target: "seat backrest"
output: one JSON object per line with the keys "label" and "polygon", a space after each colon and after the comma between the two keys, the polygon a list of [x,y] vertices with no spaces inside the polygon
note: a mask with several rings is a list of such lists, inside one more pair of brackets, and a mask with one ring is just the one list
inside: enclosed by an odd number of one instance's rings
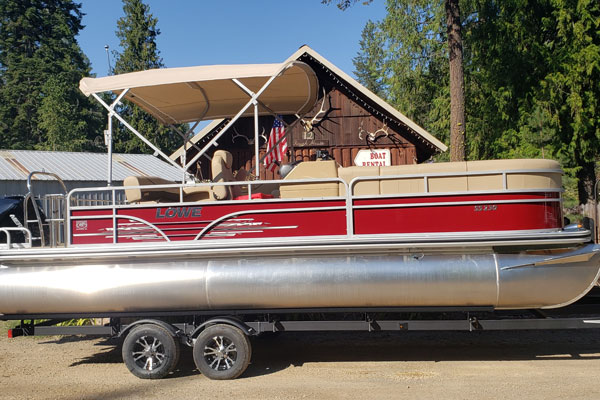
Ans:
{"label": "seat backrest", "polygon": [[[495,160],[467,161],[467,172],[477,172],[482,173],[489,170],[489,174],[484,174],[472,175],[468,177],[468,191],[489,190],[502,190],[504,187],[504,180],[503,173],[507,173],[506,180],[506,189],[510,190],[531,189],[560,189],[562,186],[562,171],[560,165],[557,161],[545,159],[513,159],[509,160]],[[515,173],[514,170],[530,170],[534,172]]]}
{"label": "seat backrest", "polygon": [[[223,150],[218,150],[214,152],[211,163],[212,177],[212,182],[231,182],[235,181],[232,171],[233,156],[230,152]],[[233,198],[231,187],[219,185],[212,187],[212,194],[215,200],[225,200]]]}
{"label": "seat backrest", "polygon": [[129,176],[124,179],[123,184],[125,188],[125,194],[126,198],[129,203],[149,202],[174,201],[178,201],[179,197],[179,190],[176,188],[165,188],[155,189],[149,188],[145,189],[135,188],[126,188],[129,186],[163,185],[175,184],[173,182],[159,177],[147,176]]}
{"label": "seat backrest", "polygon": [[[354,178],[380,175],[380,166],[352,166],[348,167],[338,167],[338,176],[349,185]],[[380,184],[379,180],[366,180],[364,181],[360,181],[355,184],[352,191],[354,195],[380,195]],[[345,186],[340,183],[340,195],[345,196]]]}
{"label": "seat backrest", "polygon": [[339,184],[335,182],[307,183],[286,183],[286,181],[298,179],[325,178],[338,178],[337,163],[331,159],[326,161],[308,161],[298,164],[282,181],[280,185],[280,198],[287,198],[318,197],[335,197],[339,196]]}
{"label": "seat backrest", "polygon": [[[466,162],[447,162],[443,163],[434,163],[403,165],[399,165],[380,167],[380,172],[381,176],[399,175],[415,175],[414,177],[382,180],[380,184],[381,195],[391,194],[423,193],[428,192],[432,193],[443,192],[462,192],[467,191]],[[441,176],[430,177],[427,181],[427,189],[425,186],[425,179],[420,175],[430,175],[440,174]],[[454,176],[445,176],[442,174],[457,174]]]}

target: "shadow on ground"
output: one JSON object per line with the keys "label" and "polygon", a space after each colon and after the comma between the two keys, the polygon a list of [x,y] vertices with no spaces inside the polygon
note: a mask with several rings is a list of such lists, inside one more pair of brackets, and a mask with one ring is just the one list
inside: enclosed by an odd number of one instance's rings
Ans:
{"label": "shadow on ground", "polygon": [[[275,373],[291,366],[301,366],[305,363],[334,362],[429,361],[486,361],[588,359],[600,359],[600,331],[596,330],[577,331],[515,331],[459,332],[389,332],[381,333],[355,332],[283,333],[277,336],[258,337],[252,340],[253,353],[251,365],[241,378],[247,378]],[[77,361],[70,365],[122,363],[120,347],[116,346],[108,348]],[[177,370],[169,378],[176,378],[199,374],[194,365],[191,349],[183,346]],[[111,345],[110,341],[98,345]]]}

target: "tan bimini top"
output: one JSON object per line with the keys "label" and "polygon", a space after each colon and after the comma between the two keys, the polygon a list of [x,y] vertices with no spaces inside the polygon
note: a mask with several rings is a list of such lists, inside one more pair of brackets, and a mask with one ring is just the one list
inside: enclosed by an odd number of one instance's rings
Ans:
{"label": "tan bimini top", "polygon": [[[80,82],[80,90],[87,96],[92,94],[110,91],[117,94],[128,88],[125,98],[140,106],[163,123],[172,124],[233,117],[249,102],[250,96],[232,80],[236,79],[254,93],[258,92],[271,77],[276,76],[257,100],[277,114],[304,114],[314,106],[318,95],[318,80],[313,70],[305,63],[296,61],[281,64],[220,65],[156,69],[98,78],[83,78]],[[270,113],[263,107],[259,107],[259,114],[265,115]],[[252,106],[242,115],[246,116],[254,114]]]}

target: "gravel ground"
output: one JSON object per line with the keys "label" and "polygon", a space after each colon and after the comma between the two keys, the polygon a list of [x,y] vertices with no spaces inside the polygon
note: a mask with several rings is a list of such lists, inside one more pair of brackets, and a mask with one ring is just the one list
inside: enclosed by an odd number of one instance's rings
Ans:
{"label": "gravel ground", "polygon": [[290,333],[254,340],[252,363],[244,375],[235,381],[209,381],[195,369],[190,351],[183,351],[179,367],[170,377],[157,381],[141,380],[132,376],[121,361],[120,348],[112,341],[82,337],[43,337],[6,339],[5,329],[0,329],[0,399],[129,399],[154,398],[317,399],[394,398],[429,399],[435,398],[452,399],[547,399],[551,398],[600,399],[600,330],[574,331],[475,332],[331,333]]}

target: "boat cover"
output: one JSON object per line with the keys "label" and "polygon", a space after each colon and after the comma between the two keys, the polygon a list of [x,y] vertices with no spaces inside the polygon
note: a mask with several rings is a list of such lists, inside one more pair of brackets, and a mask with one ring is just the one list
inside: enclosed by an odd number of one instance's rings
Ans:
{"label": "boat cover", "polygon": [[[281,64],[221,65],[155,69],[98,78],[83,78],[80,82],[80,89],[86,96],[107,91],[119,94],[126,89],[130,89],[124,97],[141,107],[165,124],[172,124],[231,117],[237,114],[250,99],[249,95],[232,80],[237,79],[255,94],[273,76],[278,75],[259,97],[259,101],[278,114],[304,114],[314,106],[318,95],[318,80],[314,71],[306,64],[298,61]],[[270,114],[264,107],[259,107],[259,113],[263,115]],[[250,107],[243,115],[253,115],[253,107]]]}

